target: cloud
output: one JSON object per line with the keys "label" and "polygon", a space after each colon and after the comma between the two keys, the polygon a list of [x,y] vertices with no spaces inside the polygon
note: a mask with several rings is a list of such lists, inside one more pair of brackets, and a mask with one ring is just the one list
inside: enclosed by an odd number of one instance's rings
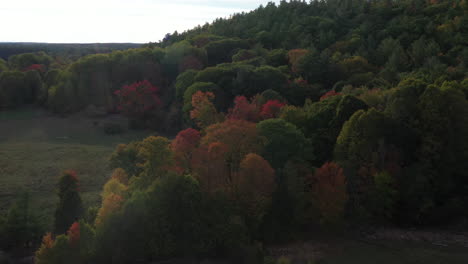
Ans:
{"label": "cloud", "polygon": [[83,0],[79,1],[51,0],[38,1],[34,0],[17,0],[3,3],[0,9],[0,24],[9,26],[3,26],[0,41],[18,41],[83,43],[98,42],[135,42],[142,43],[159,41],[165,34],[176,30],[180,32],[213,20],[219,17],[226,17],[231,14],[251,10],[268,1],[229,0],[219,0],[215,1],[205,0],[173,0],[169,1],[149,0]]}

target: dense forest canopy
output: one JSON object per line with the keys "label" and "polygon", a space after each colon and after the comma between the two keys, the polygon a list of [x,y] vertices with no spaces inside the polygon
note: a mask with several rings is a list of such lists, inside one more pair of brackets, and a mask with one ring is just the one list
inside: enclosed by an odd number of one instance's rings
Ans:
{"label": "dense forest canopy", "polygon": [[[151,128],[176,135],[174,140],[153,136],[140,141],[119,145],[109,161],[115,172],[103,188],[101,208],[82,213],[77,222],[68,216],[58,217],[59,228],[45,237],[36,257],[39,263],[60,263],[69,251],[83,264],[92,259],[102,262],[129,263],[137,259],[152,260],[177,256],[224,256],[256,254],[255,240],[266,243],[288,240],[313,227],[339,228],[360,225],[439,226],[462,222],[467,219],[468,187],[468,0],[430,0],[363,1],[329,0],[325,1],[283,1],[279,4],[270,3],[248,13],[236,14],[184,32],[169,34],[160,43],[150,43],[141,48],[85,56],[72,63],[63,63],[45,53],[30,53],[15,55],[0,61],[0,108],[14,108],[26,104],[40,105],[56,113],[67,114],[91,108],[110,113],[120,112],[129,118],[133,128]],[[74,172],[65,172],[62,180],[79,181]],[[9,234],[11,210],[1,231]],[[78,200],[75,190],[62,190],[73,194],[75,205]],[[11,245],[7,235],[1,237],[4,244]],[[67,214],[61,198],[60,213]],[[72,226],[66,234],[63,226]]]}

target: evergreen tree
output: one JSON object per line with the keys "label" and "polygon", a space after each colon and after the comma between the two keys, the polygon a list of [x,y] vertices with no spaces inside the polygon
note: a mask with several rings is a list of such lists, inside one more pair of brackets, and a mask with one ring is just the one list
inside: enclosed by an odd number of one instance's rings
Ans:
{"label": "evergreen tree", "polygon": [[58,184],[58,190],[59,202],[55,214],[55,226],[54,224],[56,234],[64,234],[75,220],[81,217],[83,210],[82,201],[79,192],[79,181],[77,177],[76,172],[67,170],[63,172]]}

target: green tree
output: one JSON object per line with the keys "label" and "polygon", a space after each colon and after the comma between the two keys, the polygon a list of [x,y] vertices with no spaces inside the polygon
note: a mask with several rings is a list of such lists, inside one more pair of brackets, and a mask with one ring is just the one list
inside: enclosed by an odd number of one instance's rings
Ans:
{"label": "green tree", "polygon": [[141,162],[141,158],[138,155],[140,148],[140,142],[131,142],[127,144],[119,144],[111,155],[110,158],[110,168],[113,169],[121,168],[131,176],[139,175],[142,169],[137,165]]}
{"label": "green tree", "polygon": [[38,217],[32,210],[30,204],[29,193],[22,193],[10,208],[4,218],[0,217],[0,247],[8,250],[26,248],[33,243],[38,243],[37,238],[40,237],[41,227]]}
{"label": "green tree", "polygon": [[182,73],[177,76],[177,77],[175,85],[176,91],[176,98],[180,101],[182,102],[186,90],[189,86],[193,84],[195,76],[198,72],[194,70],[189,70]]}
{"label": "green tree", "polygon": [[66,232],[73,222],[74,222],[81,217],[83,213],[83,209],[82,202],[79,192],[79,182],[75,171],[64,171],[61,176],[58,183],[58,190],[59,202],[56,209],[55,213],[55,217],[54,232],[57,234],[62,234]]}
{"label": "green tree", "polygon": [[21,72],[17,71],[4,71],[0,73],[0,108],[6,108],[18,106],[23,104],[26,102],[26,98],[28,94],[27,87],[25,83],[25,74]]}
{"label": "green tree", "polygon": [[281,119],[268,119],[257,124],[257,128],[259,132],[259,135],[266,138],[264,148],[263,155],[277,171],[282,169],[288,160],[297,157],[303,157],[308,147],[308,142],[301,131],[296,126]]}
{"label": "green tree", "polygon": [[158,136],[150,136],[141,142],[138,155],[143,161],[141,165],[143,170],[137,185],[143,188],[148,187],[155,179],[160,177],[166,173],[170,168],[173,164],[173,154],[170,148],[170,141],[166,138]]}

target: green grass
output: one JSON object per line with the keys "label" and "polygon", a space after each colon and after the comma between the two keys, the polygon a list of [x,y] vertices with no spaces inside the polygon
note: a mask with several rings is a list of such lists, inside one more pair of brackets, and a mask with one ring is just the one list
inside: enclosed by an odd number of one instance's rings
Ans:
{"label": "green grass", "polygon": [[100,200],[99,194],[103,185],[111,173],[108,167],[108,158],[118,143],[127,143],[133,140],[140,140],[151,133],[147,131],[127,131],[123,135],[111,136],[107,135],[103,132],[102,125],[106,122],[121,123],[125,128],[126,120],[118,117],[103,119],[93,119],[78,115],[66,118],[53,116],[43,111],[32,108],[5,112],[0,112],[0,212],[5,212],[21,191],[29,191],[32,205],[46,226],[50,227],[53,220],[53,215],[57,201],[56,184],[61,172],[67,169],[75,170],[80,178],[81,195],[86,207],[98,204]]}

